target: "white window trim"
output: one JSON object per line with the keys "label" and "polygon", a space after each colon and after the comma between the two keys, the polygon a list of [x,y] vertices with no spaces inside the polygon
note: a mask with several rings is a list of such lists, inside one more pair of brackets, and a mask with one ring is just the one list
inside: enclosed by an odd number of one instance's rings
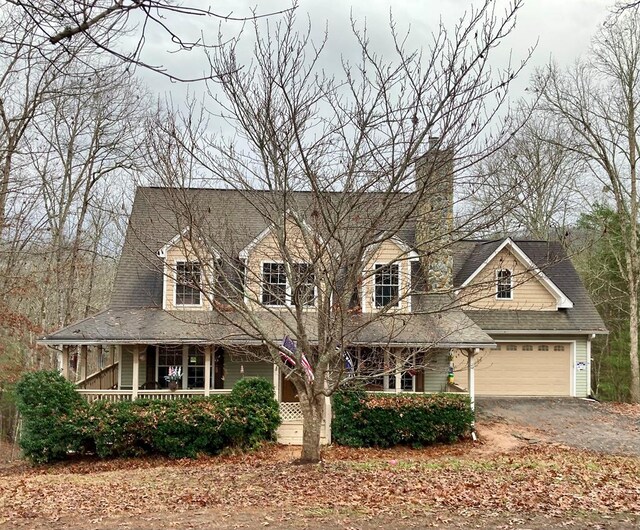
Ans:
{"label": "white window trim", "polygon": [[[374,262],[371,278],[372,278],[372,290],[371,294],[372,306],[372,310],[376,312],[382,311],[386,307],[393,309],[402,309],[402,301],[403,297],[402,284],[402,271],[401,262],[397,261],[392,261],[390,262]],[[376,306],[376,268],[379,266],[383,267],[388,266],[392,266],[394,265],[398,266],[398,296],[397,305],[393,306]]]}
{"label": "white window trim", "polygon": [[[514,300],[513,272],[514,271],[510,269],[505,267],[495,270],[495,299],[499,301],[509,301]],[[498,276],[501,271],[509,271],[509,285],[510,297],[498,297],[499,291],[499,280]]]}
{"label": "white window trim", "polygon": [[174,284],[173,301],[173,307],[177,309],[178,308],[194,308],[203,307],[204,297],[204,293],[202,292],[202,284],[199,289],[198,288],[200,302],[197,304],[177,304],[177,285],[178,287],[177,268],[179,263],[192,263],[197,262],[200,266],[200,282],[202,283],[204,273],[202,261],[190,260],[186,259],[176,259],[173,264],[173,280]]}
{"label": "white window trim", "polygon": [[[292,292],[292,288],[287,275],[286,274],[286,266],[283,261],[267,260],[260,261],[260,289],[258,302],[260,306],[270,308],[287,308],[294,307]],[[285,265],[285,277],[286,287],[284,304],[266,304],[262,302],[264,290],[264,264],[270,264]],[[316,282],[314,280],[314,303],[309,305],[303,305],[302,310],[313,310],[317,308],[318,287]],[[293,265],[307,265],[311,266],[311,264],[303,261],[293,263]]]}

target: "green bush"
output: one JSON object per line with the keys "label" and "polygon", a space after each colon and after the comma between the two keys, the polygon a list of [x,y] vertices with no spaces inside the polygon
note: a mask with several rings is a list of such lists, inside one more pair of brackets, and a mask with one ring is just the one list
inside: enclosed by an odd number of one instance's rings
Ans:
{"label": "green bush", "polygon": [[[248,448],[252,448],[264,441],[275,441],[277,429],[280,423],[279,405],[275,398],[273,384],[261,378],[244,378],[235,384],[230,395],[231,406],[242,412],[242,417],[236,417],[234,422],[229,422],[228,436],[233,440],[237,435],[239,444]],[[230,431],[237,428],[236,432]]]}
{"label": "green bush", "polygon": [[248,378],[238,382],[229,395],[173,400],[145,400],[114,402],[97,401],[88,406],[71,384],[55,373],[35,376],[36,383],[29,378],[20,383],[21,412],[24,418],[23,436],[21,443],[27,457],[38,463],[65,458],[70,451],[94,453],[103,458],[121,456],[134,456],[148,454],[162,454],[173,458],[194,457],[201,453],[216,454],[226,447],[252,448],[265,441],[275,440],[276,430],[280,422],[278,405],[274,398],[273,385],[265,380]]}
{"label": "green bush", "polygon": [[65,458],[70,451],[77,451],[84,444],[84,440],[78,436],[73,418],[78,413],[82,413],[87,406],[81,396],[76,392],[73,384],[67,381],[56,371],[27,372],[17,384],[15,391],[17,408],[22,417],[20,444],[25,456],[37,463],[48,462]]}
{"label": "green bush", "polygon": [[338,444],[359,447],[389,447],[400,444],[418,447],[440,442],[449,443],[454,442],[470,431],[474,419],[468,396],[447,394],[367,394],[360,388],[352,388],[336,393],[333,404],[334,418],[332,425],[333,441]]}

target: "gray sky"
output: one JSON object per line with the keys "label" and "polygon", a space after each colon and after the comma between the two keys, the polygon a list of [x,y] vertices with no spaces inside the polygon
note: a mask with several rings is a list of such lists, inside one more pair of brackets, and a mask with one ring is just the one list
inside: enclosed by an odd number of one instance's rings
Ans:
{"label": "gray sky", "polygon": [[[329,34],[329,41],[324,60],[326,68],[339,68],[341,55],[348,54],[353,42],[349,24],[350,13],[360,23],[366,22],[372,40],[383,55],[391,52],[388,28],[390,9],[401,31],[411,26],[412,44],[417,47],[427,41],[441,19],[447,28],[452,28],[454,24],[474,2],[467,0],[407,0],[392,2],[377,0],[334,1],[312,0],[300,0],[298,17],[304,22],[309,15],[316,36],[320,34],[327,23]],[[497,67],[505,65],[511,53],[515,62],[525,56],[528,48],[538,43],[536,51],[526,70],[513,87],[511,96],[516,98],[523,95],[533,68],[546,63],[552,58],[561,65],[569,65],[586,50],[593,35],[605,19],[613,2],[605,0],[526,0],[518,15],[516,28],[496,53],[492,62]],[[198,52],[171,54],[166,52],[172,48],[165,35],[148,33],[144,57],[151,62],[164,65],[170,70],[185,76],[198,76],[202,70],[203,59]],[[141,75],[154,91],[173,95],[178,100],[184,96],[186,90],[184,86],[170,83],[156,75],[141,71]],[[191,18],[180,22],[179,27],[196,36],[202,31],[208,40],[214,40],[218,32],[217,25],[207,21]],[[239,0],[223,0],[212,3],[219,13],[232,13],[237,16],[248,14],[256,3]],[[259,1],[256,8],[259,13],[288,7],[288,2],[280,0]],[[223,34],[230,36],[237,34],[240,23],[226,23],[221,26]],[[510,4],[505,0],[498,0],[498,15]]]}

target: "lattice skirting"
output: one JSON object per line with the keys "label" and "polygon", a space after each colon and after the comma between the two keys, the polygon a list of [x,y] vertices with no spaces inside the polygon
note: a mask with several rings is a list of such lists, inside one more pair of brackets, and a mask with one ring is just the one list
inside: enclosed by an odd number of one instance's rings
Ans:
{"label": "lattice skirting", "polygon": [[302,413],[300,403],[294,402],[279,402],[280,409],[280,413],[282,421],[302,420]]}

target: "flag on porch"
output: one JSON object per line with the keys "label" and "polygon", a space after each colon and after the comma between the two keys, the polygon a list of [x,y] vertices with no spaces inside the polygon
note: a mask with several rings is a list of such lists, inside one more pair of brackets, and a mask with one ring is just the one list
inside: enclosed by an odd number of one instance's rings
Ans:
{"label": "flag on porch", "polygon": [[[288,335],[284,337],[280,351],[281,358],[286,365],[292,368],[296,367],[296,362],[293,356],[297,348],[296,344]],[[306,374],[308,382],[311,382],[315,379],[312,367],[309,362],[304,353],[301,353],[301,364]]]}

